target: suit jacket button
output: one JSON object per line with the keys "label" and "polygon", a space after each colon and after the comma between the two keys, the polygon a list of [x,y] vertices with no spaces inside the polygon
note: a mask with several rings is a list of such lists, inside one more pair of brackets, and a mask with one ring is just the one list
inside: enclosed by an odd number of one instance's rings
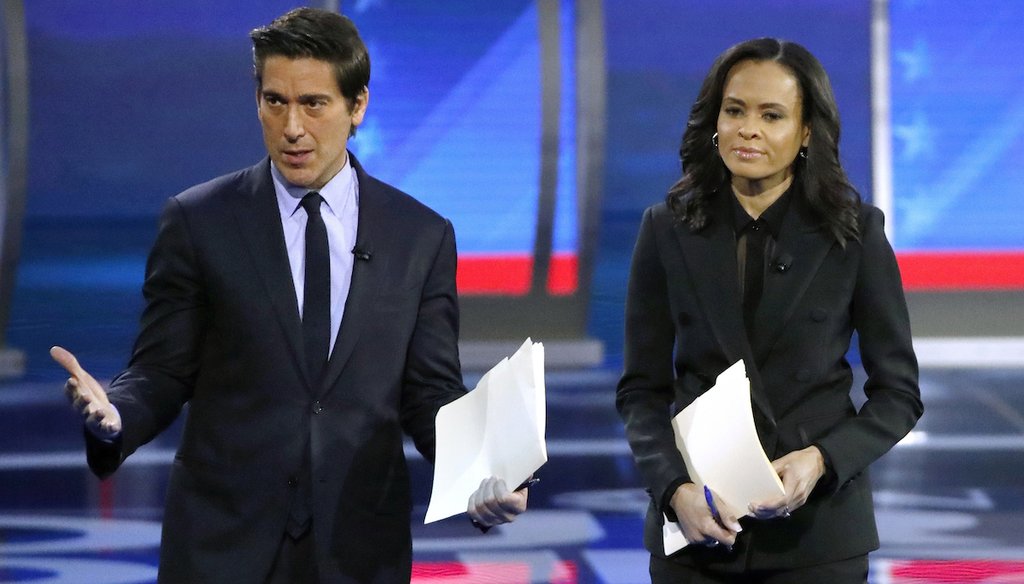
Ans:
{"label": "suit jacket button", "polygon": [[289,487],[296,487],[298,484],[298,479],[294,476],[290,476],[288,479],[287,483]]}
{"label": "suit jacket button", "polygon": [[314,402],[313,406],[313,410],[314,414],[318,414],[322,413],[323,409],[323,408],[319,400],[318,400]]}

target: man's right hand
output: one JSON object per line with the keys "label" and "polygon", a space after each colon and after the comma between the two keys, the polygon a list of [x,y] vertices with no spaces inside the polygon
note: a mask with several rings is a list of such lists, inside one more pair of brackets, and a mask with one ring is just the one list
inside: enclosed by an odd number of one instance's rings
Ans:
{"label": "man's right hand", "polygon": [[110,440],[120,434],[122,426],[120,415],[117,410],[109,401],[105,390],[89,373],[82,369],[74,355],[62,347],[55,346],[50,349],[50,356],[71,375],[65,385],[65,394],[75,410],[80,413],[88,430],[96,437],[102,440]]}

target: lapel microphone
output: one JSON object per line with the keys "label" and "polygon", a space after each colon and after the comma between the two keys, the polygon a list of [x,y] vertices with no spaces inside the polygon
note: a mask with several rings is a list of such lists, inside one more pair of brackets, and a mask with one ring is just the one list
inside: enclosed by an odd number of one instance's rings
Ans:
{"label": "lapel microphone", "polygon": [[771,266],[777,273],[784,273],[790,269],[794,258],[789,253],[783,253],[771,262]]}
{"label": "lapel microphone", "polygon": [[364,261],[370,261],[372,256],[371,252],[364,249],[358,244],[351,250],[351,252],[357,260]]}

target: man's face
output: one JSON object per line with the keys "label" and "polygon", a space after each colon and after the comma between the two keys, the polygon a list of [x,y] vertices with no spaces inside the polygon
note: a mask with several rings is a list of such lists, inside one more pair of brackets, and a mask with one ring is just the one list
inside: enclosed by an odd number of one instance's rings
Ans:
{"label": "man's face", "polygon": [[364,90],[351,109],[339,89],[332,66],[327,62],[310,58],[292,59],[280,56],[271,56],[264,61],[261,86],[257,94],[259,118],[267,151],[280,172],[289,183],[312,190],[320,189],[341,170],[347,159],[346,147],[351,127],[362,123],[368,101],[368,91]]}

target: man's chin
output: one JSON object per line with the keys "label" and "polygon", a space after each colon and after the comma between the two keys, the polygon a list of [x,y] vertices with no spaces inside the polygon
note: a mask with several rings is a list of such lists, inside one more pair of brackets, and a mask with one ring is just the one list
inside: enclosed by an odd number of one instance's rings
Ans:
{"label": "man's chin", "polygon": [[279,169],[283,178],[290,184],[297,187],[306,188],[310,188],[315,179],[312,172],[302,169],[296,169],[285,166],[285,167]]}

